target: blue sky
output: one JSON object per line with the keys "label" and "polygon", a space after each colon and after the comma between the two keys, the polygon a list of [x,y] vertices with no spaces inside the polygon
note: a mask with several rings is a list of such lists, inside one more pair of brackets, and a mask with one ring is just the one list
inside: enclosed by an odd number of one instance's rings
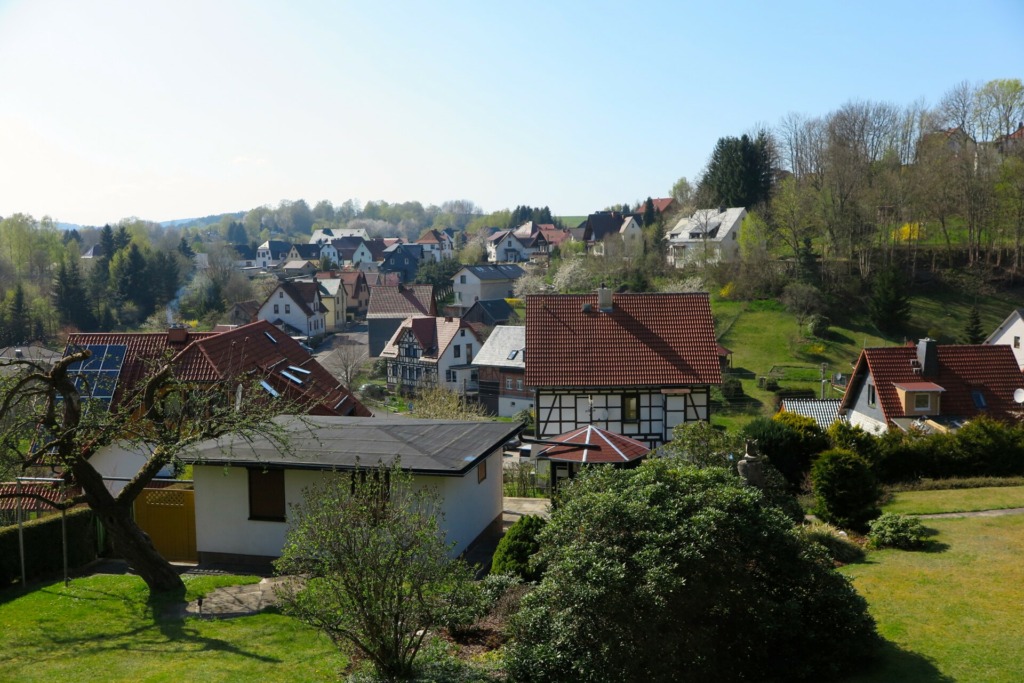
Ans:
{"label": "blue sky", "polygon": [[743,134],[757,124],[775,125],[787,111],[820,116],[850,100],[935,103],[953,84],[1024,77],[1024,1],[1008,0],[965,2],[520,2],[406,2],[118,1],[0,0],[0,216],[23,212],[73,223],[100,224],[132,216],[158,221],[246,209],[287,199],[420,201],[426,204],[465,198],[490,211],[521,204],[548,205],[558,215],[584,214],[611,204],[665,195],[678,177],[697,178],[718,137]]}

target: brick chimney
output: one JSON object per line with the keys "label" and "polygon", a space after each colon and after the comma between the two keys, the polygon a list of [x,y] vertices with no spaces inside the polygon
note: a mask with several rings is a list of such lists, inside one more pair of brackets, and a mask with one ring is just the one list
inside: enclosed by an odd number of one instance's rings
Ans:
{"label": "brick chimney", "polygon": [[188,328],[182,325],[174,325],[169,328],[167,332],[168,338],[168,342],[174,344],[183,344],[188,341],[189,333]]}

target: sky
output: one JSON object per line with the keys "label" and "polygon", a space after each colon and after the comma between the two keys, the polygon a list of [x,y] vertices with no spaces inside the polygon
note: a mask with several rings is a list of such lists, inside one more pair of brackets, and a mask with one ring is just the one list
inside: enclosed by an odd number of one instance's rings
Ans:
{"label": "sky", "polygon": [[1021,0],[840,2],[550,1],[503,2],[182,0],[0,0],[0,217],[19,212],[81,225],[99,225],[129,217],[162,221],[251,209],[285,200],[419,201],[426,205],[467,198],[488,212],[521,205],[549,206],[555,215],[582,215],[617,203],[667,195],[678,177],[697,179],[719,137],[740,135],[759,125],[775,126],[787,112],[822,116],[850,101],[935,104],[956,83],[1024,77],[1024,4]]}

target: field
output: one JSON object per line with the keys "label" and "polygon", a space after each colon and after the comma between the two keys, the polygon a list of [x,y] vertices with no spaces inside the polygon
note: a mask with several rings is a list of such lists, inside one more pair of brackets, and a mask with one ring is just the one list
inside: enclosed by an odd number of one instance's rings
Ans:
{"label": "field", "polygon": [[[0,681],[177,681],[200,680],[317,681],[335,679],[345,662],[328,640],[292,618],[272,613],[227,620],[179,619],[160,615],[162,606],[147,603],[147,590],[139,577],[127,575],[96,575],[73,580],[67,589],[62,582],[37,587],[24,596],[14,587],[0,594],[0,630],[4,635],[4,646],[0,651]],[[190,600],[223,585],[258,581],[258,577],[205,576],[185,577]]]}
{"label": "field", "polygon": [[929,551],[913,552],[890,550],[871,552],[864,563],[849,565],[842,570],[865,598],[883,636],[889,641],[876,668],[843,683],[880,683],[898,680],[905,683],[1015,683],[1020,680],[1024,651],[1024,620],[1020,619],[1024,602],[1024,568],[1019,561],[1024,549],[1024,514],[995,517],[969,517],[926,520],[926,526],[934,531]]}

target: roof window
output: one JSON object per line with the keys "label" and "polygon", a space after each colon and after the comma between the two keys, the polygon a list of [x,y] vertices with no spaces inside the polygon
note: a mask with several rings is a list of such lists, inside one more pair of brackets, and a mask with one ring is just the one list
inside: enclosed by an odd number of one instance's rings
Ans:
{"label": "roof window", "polygon": [[279,392],[274,389],[271,385],[264,380],[260,380],[260,384],[263,389],[273,397],[279,397]]}

